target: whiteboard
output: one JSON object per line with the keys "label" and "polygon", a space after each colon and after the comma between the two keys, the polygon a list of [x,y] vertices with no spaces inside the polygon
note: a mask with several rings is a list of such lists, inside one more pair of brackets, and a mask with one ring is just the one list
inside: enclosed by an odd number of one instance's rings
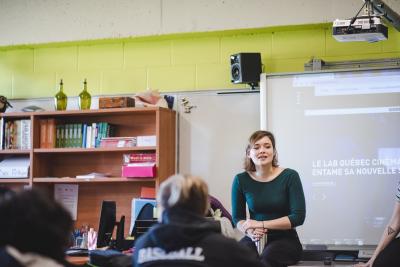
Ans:
{"label": "whiteboard", "polygon": [[[259,109],[259,93],[247,90],[242,93],[235,92],[231,93],[227,93],[227,91],[216,91],[200,93],[191,93],[178,95],[177,99],[178,121],[178,171],[181,173],[191,174],[200,176],[208,183],[210,194],[219,199],[226,208],[231,212],[231,187],[234,176],[238,173],[243,171],[243,163],[247,141],[252,132],[259,129],[260,114]],[[189,113],[185,113],[185,108],[180,104],[183,98],[187,99],[190,105],[195,106]]]}
{"label": "whiteboard", "polygon": [[311,73],[300,73],[266,76],[262,75],[260,92],[262,127],[275,133],[280,165],[298,170],[301,177],[306,199],[307,213],[304,225],[298,228],[302,244],[336,246],[371,246],[377,244],[390,218],[395,201],[395,194],[400,175],[400,69],[388,69],[386,70],[369,70]]}

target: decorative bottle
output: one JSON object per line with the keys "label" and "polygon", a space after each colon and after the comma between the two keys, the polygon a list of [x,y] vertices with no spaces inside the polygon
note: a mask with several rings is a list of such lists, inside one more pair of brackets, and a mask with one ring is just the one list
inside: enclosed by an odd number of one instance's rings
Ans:
{"label": "decorative bottle", "polygon": [[67,97],[63,90],[63,81],[61,78],[59,86],[59,90],[56,94],[54,98],[55,102],[55,109],[58,110],[66,110],[67,104]]}
{"label": "decorative bottle", "polygon": [[87,90],[87,82],[86,77],[84,81],[84,86],[83,90],[79,95],[79,107],[81,110],[90,109],[91,105],[91,96]]}

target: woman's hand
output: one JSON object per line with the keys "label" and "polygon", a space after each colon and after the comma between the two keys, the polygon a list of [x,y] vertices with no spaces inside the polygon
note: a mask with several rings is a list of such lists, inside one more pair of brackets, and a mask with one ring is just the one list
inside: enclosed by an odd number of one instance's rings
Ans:
{"label": "woman's hand", "polygon": [[247,219],[242,225],[243,228],[246,232],[249,229],[255,229],[257,228],[264,229],[263,224],[263,222],[262,221],[258,221],[250,219]]}
{"label": "woman's hand", "polygon": [[365,263],[360,263],[353,266],[355,267],[372,267],[373,263],[372,259],[371,261],[370,259],[369,261]]}
{"label": "woman's hand", "polygon": [[241,226],[244,231],[245,234],[254,241],[257,241],[261,239],[267,231],[268,230],[263,227],[263,223],[261,221],[251,220],[253,219],[248,219],[242,223],[242,226]]}
{"label": "woman's hand", "polygon": [[253,229],[249,228],[251,229],[246,230],[246,235],[253,241],[257,241],[261,239],[265,233],[266,232],[262,229],[258,228]]}

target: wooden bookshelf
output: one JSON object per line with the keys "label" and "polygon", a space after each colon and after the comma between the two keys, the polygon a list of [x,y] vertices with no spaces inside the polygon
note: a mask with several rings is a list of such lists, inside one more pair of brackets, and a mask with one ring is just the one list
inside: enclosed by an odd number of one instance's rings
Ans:
{"label": "wooden bookshelf", "polygon": [[156,179],[150,178],[134,178],[116,177],[108,178],[110,177],[98,178],[88,178],[84,179],[80,178],[80,179],[68,177],[57,178],[49,177],[38,178],[40,177],[36,178],[33,178],[33,182],[36,183],[90,183],[113,183],[117,182],[130,183],[146,183],[144,182],[153,183],[157,180]]}
{"label": "wooden bookshelf", "polygon": [[29,184],[30,180],[26,178],[4,178],[3,180],[3,177],[0,181],[0,184]]}
{"label": "wooden bookshelf", "polygon": [[[176,115],[175,111],[163,108],[156,107],[152,108],[124,108],[93,110],[86,110],[52,111],[21,113],[17,112],[0,114],[5,121],[10,120],[31,119],[31,140],[32,148],[28,150],[18,150],[14,149],[0,150],[0,159],[12,156],[25,156],[30,158],[30,174],[28,179],[0,179],[0,185],[9,186],[13,188],[29,185],[43,189],[53,196],[55,184],[79,184],[77,227],[87,224],[97,229],[102,200],[115,200],[117,204],[117,221],[121,215],[126,215],[125,234],[129,232],[131,211],[131,199],[140,196],[140,187],[145,186],[153,186],[157,189],[160,183],[175,172],[176,161],[175,157],[176,143]],[[40,148],[40,120],[54,118],[57,124],[106,122],[115,126],[115,137],[156,135],[156,146],[144,147],[90,148]],[[152,152],[156,153],[157,178],[129,178],[121,177],[121,168],[123,160],[123,153]],[[93,172],[108,173],[111,177],[87,179],[76,179],[76,175],[86,174]]]}
{"label": "wooden bookshelf", "polygon": [[51,148],[53,149],[42,148],[34,149],[33,152],[36,153],[93,153],[112,152],[122,152],[126,153],[137,152],[154,151],[158,148],[154,147],[119,147],[117,148]]}
{"label": "wooden bookshelf", "polygon": [[20,149],[22,150],[16,149],[7,149],[3,150],[0,150],[0,154],[5,155],[15,155],[17,154],[22,155],[26,154],[24,155],[29,155],[31,151],[32,150],[27,150],[23,149],[25,150]]}

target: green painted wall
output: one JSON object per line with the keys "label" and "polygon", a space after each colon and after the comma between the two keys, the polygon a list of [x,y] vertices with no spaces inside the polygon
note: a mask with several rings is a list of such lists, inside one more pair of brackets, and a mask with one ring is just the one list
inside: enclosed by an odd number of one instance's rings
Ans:
{"label": "green painted wall", "polygon": [[139,92],[147,88],[156,89],[162,92],[236,88],[243,88],[243,85],[233,85],[230,81],[230,70],[229,55],[240,52],[261,52],[265,72],[285,72],[302,71],[304,63],[315,57],[328,61],[400,57],[400,33],[392,28],[389,29],[389,40],[377,43],[339,43],[332,38],[330,25],[325,24],[258,29],[146,37],[131,39],[105,40],[68,43],[47,44],[35,46],[3,47],[0,51],[0,94],[12,98],[51,97],[57,92],[59,78],[64,78],[65,93],[69,96],[77,96],[81,90],[83,78],[88,78],[89,91],[93,95],[126,94]]}

